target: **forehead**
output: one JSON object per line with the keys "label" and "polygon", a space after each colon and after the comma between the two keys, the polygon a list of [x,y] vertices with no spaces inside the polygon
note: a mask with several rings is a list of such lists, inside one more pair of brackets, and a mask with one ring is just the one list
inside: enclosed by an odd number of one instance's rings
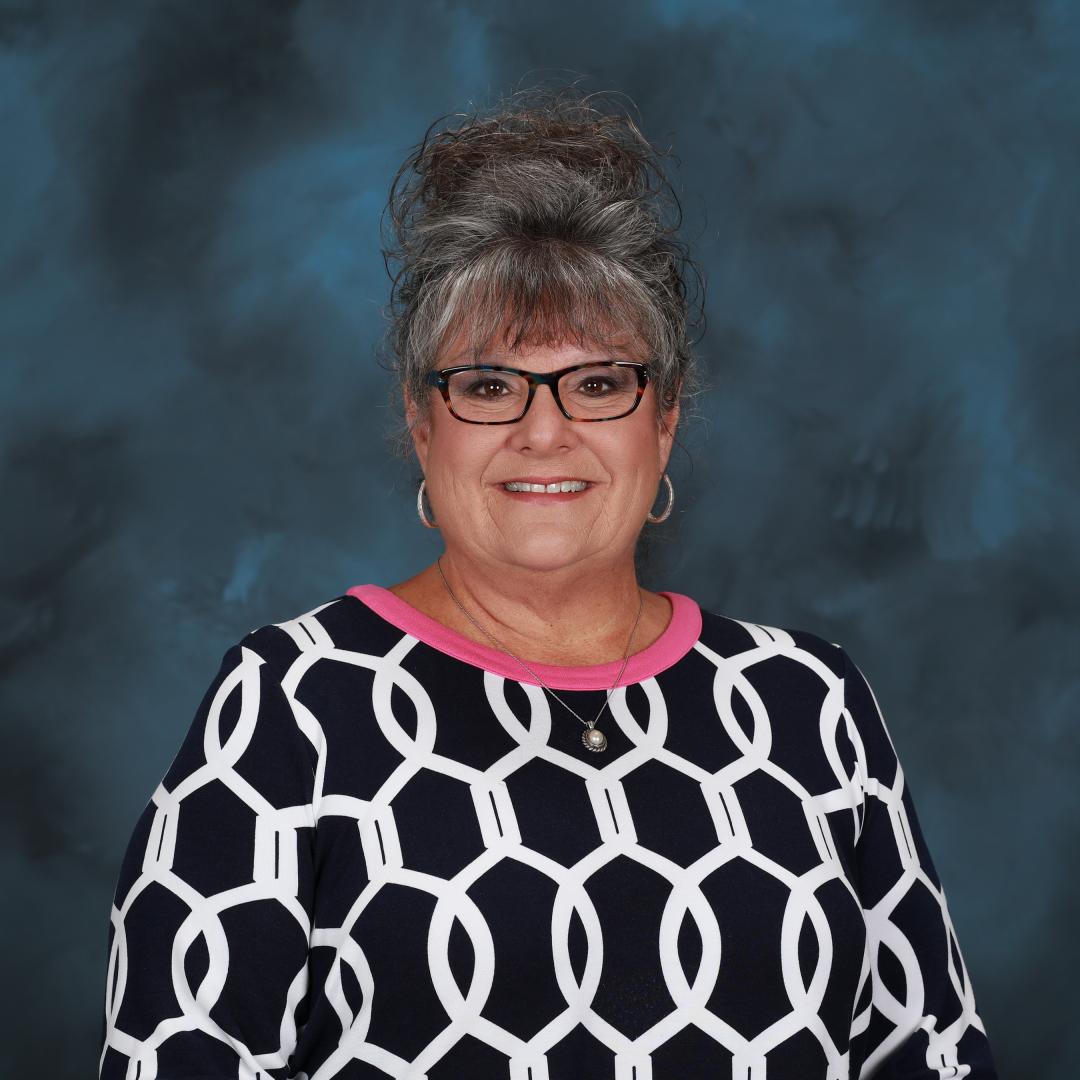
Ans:
{"label": "forehead", "polygon": [[601,359],[641,359],[642,347],[640,340],[631,332],[616,329],[550,334],[515,338],[514,328],[505,323],[486,336],[470,326],[460,328],[440,351],[440,366],[450,366],[464,364],[493,364],[531,368],[538,371],[548,371],[585,361]]}

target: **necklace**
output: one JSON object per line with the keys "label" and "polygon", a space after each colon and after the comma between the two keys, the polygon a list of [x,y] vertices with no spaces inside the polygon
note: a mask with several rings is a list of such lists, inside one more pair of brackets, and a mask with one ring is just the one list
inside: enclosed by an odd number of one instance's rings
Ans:
{"label": "necklace", "polygon": [[586,721],[551,689],[534,671],[479,624],[460,602],[449,585],[441,566],[441,556],[438,557],[437,565],[444,584],[452,599],[465,616],[500,649],[512,657],[516,662],[533,676],[548,692],[585,725],[585,729],[582,733],[582,741],[587,749],[597,752],[605,750],[607,746],[606,736],[595,726],[601,715],[608,706],[611,694],[618,685],[627,665],[632,641],[643,610],[643,595],[639,589],[639,608],[627,647],[622,666],[613,686],[607,693],[604,703],[592,721]]}

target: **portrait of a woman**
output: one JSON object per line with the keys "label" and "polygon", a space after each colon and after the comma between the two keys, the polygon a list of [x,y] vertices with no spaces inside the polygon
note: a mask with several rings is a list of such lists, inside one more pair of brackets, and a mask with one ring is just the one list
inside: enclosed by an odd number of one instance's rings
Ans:
{"label": "portrait of a woman", "polygon": [[996,1078],[991,1048],[940,879],[877,696],[849,648],[809,626],[774,626],[708,608],[675,586],[653,591],[640,584],[641,548],[676,524],[679,494],[668,461],[704,378],[705,361],[690,342],[692,253],[680,233],[664,154],[627,112],[584,94],[522,94],[429,128],[390,184],[392,392],[401,405],[401,439],[419,467],[415,528],[438,531],[439,556],[403,580],[344,582],[338,594],[254,629],[228,647],[173,760],[132,830],[112,905],[100,1080],[377,1080],[828,1080]]}

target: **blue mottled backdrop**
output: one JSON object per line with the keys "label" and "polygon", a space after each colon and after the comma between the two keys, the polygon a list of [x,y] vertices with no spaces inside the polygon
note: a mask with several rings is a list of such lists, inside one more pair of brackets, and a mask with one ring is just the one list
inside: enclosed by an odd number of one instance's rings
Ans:
{"label": "blue mottled backdrop", "polygon": [[5,1075],[70,1080],[97,1074],[110,899],[129,830],[170,761],[225,648],[254,626],[295,616],[361,582],[395,583],[434,559],[438,540],[414,516],[415,469],[388,455],[390,386],[374,355],[388,288],[377,227],[392,172],[434,117],[559,74],[630,95],[650,137],[677,150],[687,236],[708,273],[706,356],[711,384],[671,461],[679,500],[674,541],[655,550],[646,585],[688,591],[706,607],[743,619],[804,628],[846,645],[873,682],[907,771],[1004,1077],[1072,1078],[1080,879],[1076,863],[1080,684],[1078,540],[1080,281],[1080,6],[1065,1],[773,2],[551,3],[144,2],[4,3],[0,9],[0,432],[3,529],[0,568],[4,823],[5,988],[12,993]]}

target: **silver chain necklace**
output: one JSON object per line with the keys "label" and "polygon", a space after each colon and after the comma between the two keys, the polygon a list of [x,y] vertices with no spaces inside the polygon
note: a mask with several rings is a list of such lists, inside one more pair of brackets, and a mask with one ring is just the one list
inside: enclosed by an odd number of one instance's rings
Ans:
{"label": "silver chain necklace", "polygon": [[587,749],[598,752],[607,749],[607,737],[595,726],[601,715],[608,706],[611,694],[618,685],[627,665],[634,635],[642,613],[644,598],[639,587],[639,607],[622,666],[613,686],[607,693],[604,703],[595,717],[591,722],[585,720],[553,691],[536,673],[477,622],[460,602],[449,585],[441,566],[441,556],[438,557],[437,565],[444,584],[452,599],[465,616],[500,649],[509,655],[528,672],[553,696],[585,725],[585,729],[582,733],[582,741]]}

